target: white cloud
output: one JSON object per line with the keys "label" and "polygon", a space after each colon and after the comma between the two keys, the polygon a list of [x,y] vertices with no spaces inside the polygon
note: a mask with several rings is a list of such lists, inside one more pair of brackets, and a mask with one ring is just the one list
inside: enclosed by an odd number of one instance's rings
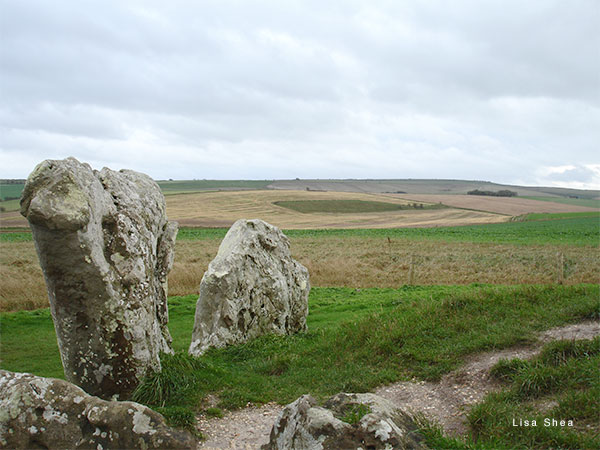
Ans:
{"label": "white cloud", "polygon": [[600,104],[597,20],[599,9],[593,0],[578,0],[574,2],[497,0],[370,2],[363,0],[324,2],[226,1],[188,2],[131,1],[54,2],[5,0],[0,18],[0,96],[0,158],[0,177],[24,177],[41,159],[74,156],[93,164],[138,169],[158,178],[283,178],[287,177],[428,178],[461,178],[585,187],[598,187]]}

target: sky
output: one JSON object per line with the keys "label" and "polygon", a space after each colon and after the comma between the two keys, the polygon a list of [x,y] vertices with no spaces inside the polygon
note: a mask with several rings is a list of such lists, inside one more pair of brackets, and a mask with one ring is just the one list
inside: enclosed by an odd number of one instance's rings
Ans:
{"label": "sky", "polygon": [[41,160],[73,156],[95,168],[134,169],[159,179],[415,178],[470,179],[512,184],[600,189],[600,2],[596,0],[435,0],[173,1],[0,0],[0,178],[25,178]]}

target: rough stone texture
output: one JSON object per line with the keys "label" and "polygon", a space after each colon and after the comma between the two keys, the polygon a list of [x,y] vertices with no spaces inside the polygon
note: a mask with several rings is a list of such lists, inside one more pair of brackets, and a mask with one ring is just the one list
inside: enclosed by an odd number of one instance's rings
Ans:
{"label": "rough stone texture", "polygon": [[306,329],[306,317],[308,313],[308,296],[310,288],[308,270],[291,257],[288,239],[278,228],[260,220],[238,220],[230,229],[220,245],[217,256],[210,264],[200,284],[200,294],[196,308],[195,322],[190,349],[191,355],[200,355],[209,347],[222,347],[226,345],[245,342],[262,334],[290,334]]}
{"label": "rough stone texture", "polygon": [[[285,407],[272,429],[269,443],[263,446],[262,450],[275,450],[364,449],[426,449],[421,437],[416,431],[417,427],[409,416],[388,401],[373,394],[349,394],[341,393],[332,397],[325,403],[325,407],[319,407],[314,399],[307,394]],[[357,408],[362,405],[364,415],[357,414]],[[353,424],[346,422],[352,417],[358,420]]]}
{"label": "rough stone texture", "polygon": [[160,370],[159,351],[171,352],[167,305],[167,275],[172,267],[177,224],[166,220],[164,197],[157,184],[148,176],[129,170],[113,171],[107,168],[97,171],[73,158],[58,161],[47,160],[38,165],[28,178],[21,198],[21,212],[30,222],[37,251],[46,282],[58,342],[66,378],[91,394],[104,398],[127,397],[148,369]]}
{"label": "rough stone texture", "polygon": [[17,373],[0,370],[0,448],[21,449],[43,448],[50,449],[135,449],[139,448],[174,449],[186,449],[195,448],[196,444],[195,440],[189,433],[175,430],[167,426],[162,416],[142,405],[132,402],[107,401],[89,395],[76,386],[63,380],[39,377],[24,373]]}

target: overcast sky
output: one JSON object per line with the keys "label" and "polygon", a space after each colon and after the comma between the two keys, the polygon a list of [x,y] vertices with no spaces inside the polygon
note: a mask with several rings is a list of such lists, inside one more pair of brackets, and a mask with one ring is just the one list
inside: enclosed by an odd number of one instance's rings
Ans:
{"label": "overcast sky", "polygon": [[401,178],[443,178],[488,180],[502,183],[600,189],[600,4],[598,0],[383,1],[379,0],[231,1],[132,1],[0,0],[0,178],[25,178],[41,160],[74,156],[96,168],[131,168],[159,179]]}

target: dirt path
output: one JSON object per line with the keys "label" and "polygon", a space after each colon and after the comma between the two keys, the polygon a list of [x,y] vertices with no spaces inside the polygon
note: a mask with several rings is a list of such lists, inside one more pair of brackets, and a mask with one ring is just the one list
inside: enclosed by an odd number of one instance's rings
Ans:
{"label": "dirt path", "polygon": [[[399,406],[413,413],[420,412],[441,424],[447,433],[460,434],[466,431],[464,420],[469,407],[482,400],[487,393],[499,388],[498,384],[489,378],[488,371],[498,361],[503,358],[530,358],[539,353],[542,345],[547,342],[560,339],[590,339],[600,334],[600,322],[589,321],[583,323],[547,330],[540,335],[538,346],[514,348],[475,355],[458,370],[446,375],[438,382],[401,382],[379,388],[375,393],[394,402]],[[251,407],[227,413],[225,417],[207,419],[202,416],[198,417],[198,427],[208,438],[199,445],[198,449],[257,449],[268,441],[271,428],[283,406],[271,403],[260,407]]]}

